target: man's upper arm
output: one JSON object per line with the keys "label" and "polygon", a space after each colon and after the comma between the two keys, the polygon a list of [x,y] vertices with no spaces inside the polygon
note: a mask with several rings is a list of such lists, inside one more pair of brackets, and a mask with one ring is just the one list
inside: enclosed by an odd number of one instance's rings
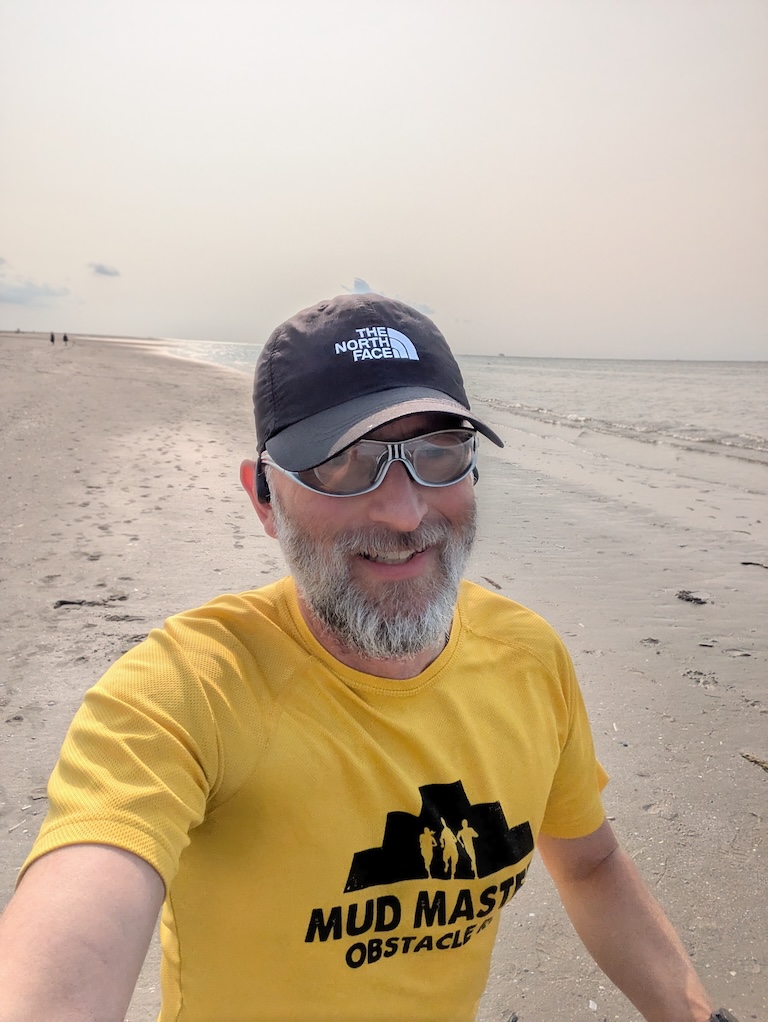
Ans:
{"label": "man's upper arm", "polygon": [[30,866],[0,921],[0,1022],[42,1019],[123,1020],[151,938],[164,894],[164,883],[153,867],[133,854],[111,846],[83,844],[61,847],[41,857]]}
{"label": "man's upper arm", "polygon": [[572,838],[557,838],[540,833],[538,839],[538,849],[544,864],[556,883],[574,881],[585,879],[619,847],[618,842],[608,820],[604,819],[603,823],[593,832],[585,836]]}

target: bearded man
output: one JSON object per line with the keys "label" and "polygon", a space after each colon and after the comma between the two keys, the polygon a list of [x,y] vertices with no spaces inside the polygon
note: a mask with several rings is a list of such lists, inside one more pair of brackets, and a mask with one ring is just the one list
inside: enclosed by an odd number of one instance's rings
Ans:
{"label": "bearded man", "polygon": [[[267,1022],[272,1020],[466,1022],[474,1018],[486,980],[501,909],[519,889],[538,849],[588,950],[649,1021],[706,1022],[713,1008],[681,943],[614,838],[599,796],[607,778],[595,755],[587,716],[569,656],[553,630],[533,612],[461,579],[474,536],[479,434],[502,447],[500,437],[471,411],[458,367],[436,325],[404,304],[373,295],[347,295],[300,312],[273,332],[258,361],[254,391],[258,452],[241,466],[241,479],[264,529],[283,549],[293,575],[259,590],[221,597],[199,609],[177,615],[118,661],[88,694],[71,727],[49,787],[51,806],[0,928],[0,1020],[123,1020],[160,907],[163,957],[161,1022]],[[424,835],[471,835],[466,855],[452,854],[450,870],[430,869]]]}

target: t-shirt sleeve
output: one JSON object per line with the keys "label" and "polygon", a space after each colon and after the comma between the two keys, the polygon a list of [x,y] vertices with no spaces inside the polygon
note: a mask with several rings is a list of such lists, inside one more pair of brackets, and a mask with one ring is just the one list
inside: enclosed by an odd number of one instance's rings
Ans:
{"label": "t-shirt sleeve", "polygon": [[555,774],[540,831],[550,836],[566,838],[580,837],[591,833],[601,825],[606,815],[600,794],[610,778],[596,757],[591,729],[582,694],[570,656],[560,642],[556,658],[566,712],[564,717],[566,724],[561,743],[560,760]]}
{"label": "t-shirt sleeve", "polygon": [[209,695],[199,675],[168,630],[158,630],[114,664],[86,696],[71,725],[49,784],[49,811],[21,875],[34,860],[54,848],[80,843],[97,843],[115,846],[140,856],[157,870],[167,887],[176,872],[180,855],[189,840],[189,831],[201,822],[219,770],[217,732]]}

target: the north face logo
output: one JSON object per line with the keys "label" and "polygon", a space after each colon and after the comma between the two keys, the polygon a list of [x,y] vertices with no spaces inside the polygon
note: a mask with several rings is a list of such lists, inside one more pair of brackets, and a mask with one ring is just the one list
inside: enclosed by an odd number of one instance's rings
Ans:
{"label": "the north face logo", "polygon": [[345,341],[335,343],[335,354],[352,353],[353,361],[393,359],[420,360],[414,345],[406,335],[390,327],[379,326],[358,329],[354,332],[356,336]]}

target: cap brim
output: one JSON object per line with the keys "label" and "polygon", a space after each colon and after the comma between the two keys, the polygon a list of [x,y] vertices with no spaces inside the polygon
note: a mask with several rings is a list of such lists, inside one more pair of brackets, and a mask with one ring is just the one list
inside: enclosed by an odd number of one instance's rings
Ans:
{"label": "cap brim", "polygon": [[432,412],[456,415],[467,421],[499,447],[505,446],[497,434],[465,407],[440,391],[411,387],[392,389],[360,397],[308,417],[286,428],[267,441],[266,449],[271,458],[280,466],[290,471],[302,471],[320,464],[378,427],[406,415]]}

